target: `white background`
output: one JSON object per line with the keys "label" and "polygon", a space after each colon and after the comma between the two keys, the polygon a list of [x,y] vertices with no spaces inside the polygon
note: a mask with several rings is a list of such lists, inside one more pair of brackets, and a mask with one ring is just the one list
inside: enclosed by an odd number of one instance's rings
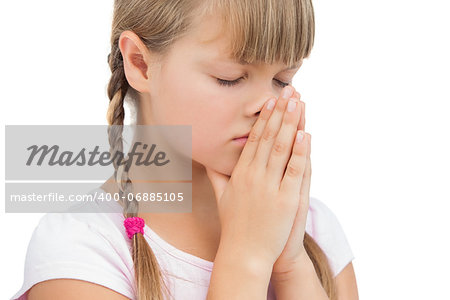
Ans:
{"label": "white background", "polygon": [[[311,57],[305,61],[294,82],[306,105],[306,131],[312,134],[312,173],[311,194],[326,203],[338,217],[356,257],[353,261],[361,299],[448,299],[449,242],[450,160],[450,75],[449,8],[448,1],[382,0],[377,1],[347,0],[339,1],[315,0],[316,40]],[[0,5],[1,39],[1,124],[106,124],[106,111],[109,100],[105,94],[110,71],[106,61],[110,48],[109,43],[112,1],[31,1],[2,1]],[[1,299],[9,299],[22,285],[24,261],[29,239],[42,214],[4,214],[4,184],[1,184],[2,212],[0,218]],[[4,158],[4,130],[1,130],[0,156]],[[4,170],[0,175],[4,180]]]}

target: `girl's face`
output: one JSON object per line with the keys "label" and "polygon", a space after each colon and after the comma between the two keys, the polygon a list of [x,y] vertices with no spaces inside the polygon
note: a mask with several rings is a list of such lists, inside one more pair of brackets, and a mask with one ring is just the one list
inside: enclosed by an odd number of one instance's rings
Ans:
{"label": "girl's face", "polygon": [[[137,120],[138,124],[183,125],[192,125],[192,159],[221,173],[230,175],[244,146],[232,139],[248,134],[258,117],[260,111],[267,100],[272,96],[278,97],[283,87],[290,82],[300,66],[292,68],[283,64],[258,64],[244,65],[230,59],[225,51],[229,47],[228,36],[218,35],[221,27],[216,18],[206,18],[192,29],[189,34],[176,42],[162,63],[153,65],[147,70],[146,88],[140,90]],[[238,80],[233,86],[221,85],[218,79],[231,81]]]}

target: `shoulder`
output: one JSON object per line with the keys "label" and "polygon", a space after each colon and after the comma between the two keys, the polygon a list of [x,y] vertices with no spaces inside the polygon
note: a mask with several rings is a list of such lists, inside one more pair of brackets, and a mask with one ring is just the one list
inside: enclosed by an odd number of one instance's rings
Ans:
{"label": "shoulder", "polygon": [[116,213],[78,213],[68,212],[66,213],[48,213],[43,216],[34,230],[27,249],[25,264],[24,282],[20,291],[15,295],[15,299],[23,294],[36,283],[51,279],[63,278],[84,280],[107,287],[132,299],[134,294],[133,285],[133,263],[130,250],[131,245],[123,228],[123,215]]}
{"label": "shoulder", "polygon": [[327,256],[335,277],[342,271],[344,267],[354,259],[354,255],[351,248],[342,226],[333,211],[322,201],[314,197],[310,197],[310,202],[306,226],[305,230],[315,241],[321,248]]}

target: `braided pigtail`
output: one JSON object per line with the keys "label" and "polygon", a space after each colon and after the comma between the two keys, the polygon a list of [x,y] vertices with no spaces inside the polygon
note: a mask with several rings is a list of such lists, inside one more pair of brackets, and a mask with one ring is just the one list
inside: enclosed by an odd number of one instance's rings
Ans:
{"label": "braided pigtail", "polygon": [[320,280],[321,284],[326,292],[330,300],[337,300],[337,293],[335,279],[332,272],[328,259],[326,255],[320,247],[309,234],[305,232],[304,239],[304,247],[314,266],[317,275]]}
{"label": "braided pigtail", "polygon": [[[124,102],[125,96],[129,88],[124,72],[122,56],[116,42],[113,45],[112,51],[108,58],[109,65],[112,73],[108,86],[107,91],[110,102],[107,113],[108,129],[108,137],[111,156],[115,158],[116,152],[120,158],[123,151],[123,137],[122,137],[125,113],[124,106]],[[133,235],[132,240],[132,256],[134,264],[137,299],[142,300],[163,300],[162,286],[168,293],[168,290],[163,281],[161,271],[153,252],[143,235],[138,233]],[[116,159],[113,159],[114,175],[119,188],[119,199],[125,199],[123,202],[123,213],[125,218],[137,216],[139,205],[138,201],[134,197],[132,191],[132,183],[129,177],[127,168],[124,163],[118,163]]]}

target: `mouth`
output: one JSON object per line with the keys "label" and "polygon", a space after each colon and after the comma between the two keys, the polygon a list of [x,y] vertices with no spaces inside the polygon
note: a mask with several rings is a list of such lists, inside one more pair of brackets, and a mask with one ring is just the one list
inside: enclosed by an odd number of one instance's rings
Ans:
{"label": "mouth", "polygon": [[248,133],[244,135],[233,139],[233,141],[239,144],[240,145],[245,145],[245,144],[247,141],[249,134],[250,133]]}
{"label": "mouth", "polygon": [[241,139],[245,139],[243,138],[247,139],[248,137],[248,135],[244,135],[246,136],[242,136],[234,139],[234,140]]}
{"label": "mouth", "polygon": [[249,138],[248,137],[250,132],[247,133],[241,136],[234,138],[235,139]]}

